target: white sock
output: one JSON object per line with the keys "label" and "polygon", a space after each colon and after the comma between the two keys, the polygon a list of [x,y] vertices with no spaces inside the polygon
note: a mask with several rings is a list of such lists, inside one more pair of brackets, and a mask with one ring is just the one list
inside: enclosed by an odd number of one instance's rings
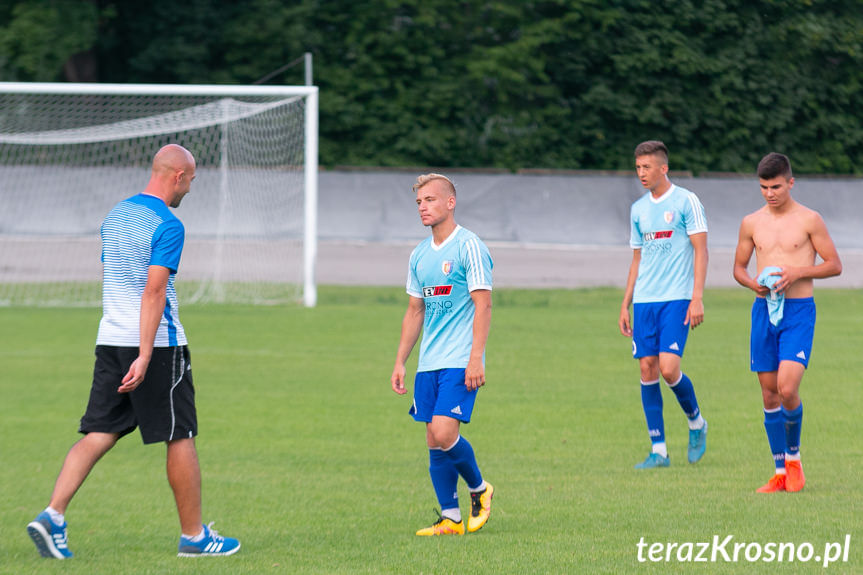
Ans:
{"label": "white sock", "polygon": [[479,493],[485,490],[486,488],[486,483],[484,479],[480,486],[474,489],[468,488],[468,489],[470,493]]}
{"label": "white sock", "polygon": [[56,525],[61,526],[64,524],[65,520],[64,514],[59,513],[58,511],[49,506],[45,510],[46,513],[48,513],[52,520]]}
{"label": "white sock", "polygon": [[461,522],[462,520],[459,508],[453,508],[451,509],[447,509],[442,511],[442,516],[451,520],[457,523]]}
{"label": "white sock", "polygon": [[202,528],[198,535],[192,536],[184,534],[182,534],[183,537],[192,542],[198,542],[202,540],[204,536],[205,530]]}
{"label": "white sock", "polygon": [[696,419],[692,420],[688,420],[689,430],[695,430],[702,429],[706,424],[706,422],[700,413],[699,414]]}
{"label": "white sock", "polygon": [[668,457],[667,446],[665,442],[652,443],[652,453],[656,453],[664,457]]}

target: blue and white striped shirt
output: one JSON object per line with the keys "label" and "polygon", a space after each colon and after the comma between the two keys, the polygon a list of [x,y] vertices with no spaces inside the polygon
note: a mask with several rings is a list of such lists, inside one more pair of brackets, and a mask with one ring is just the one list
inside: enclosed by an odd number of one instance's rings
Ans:
{"label": "blue and white striped shirt", "polygon": [[417,370],[421,372],[449,368],[466,368],[469,360],[472,343],[475,308],[469,292],[476,290],[491,290],[493,262],[486,246],[474,233],[458,225],[451,235],[439,245],[435,245],[431,236],[419,244],[411,254],[406,290],[409,295],[423,299],[425,304],[424,328]]}
{"label": "blue and white striped shirt", "polygon": [[138,347],[140,342],[140,318],[141,300],[147,280],[149,266],[156,265],[170,269],[165,305],[155,339],[154,347],[167,347],[187,344],[183,327],[179,320],[177,299],[174,282],[184,243],[184,226],[159,197],[139,194],[117,204],[106,217],[101,227],[103,274],[103,313],[97,338],[97,345],[128,347]]}

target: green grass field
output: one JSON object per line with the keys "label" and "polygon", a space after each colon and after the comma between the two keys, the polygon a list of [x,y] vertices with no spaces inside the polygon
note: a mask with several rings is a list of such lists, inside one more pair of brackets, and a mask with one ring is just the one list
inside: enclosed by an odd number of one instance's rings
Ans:
{"label": "green grass field", "polygon": [[[663,391],[671,468],[637,473],[632,467],[649,449],[640,402],[637,365],[616,326],[621,293],[616,290],[497,291],[487,357],[487,385],[480,393],[472,424],[462,430],[474,445],[483,474],[497,487],[491,519],[480,533],[458,538],[417,538],[412,533],[435,519],[423,428],[407,415],[411,399],[393,394],[389,382],[406,297],[399,288],[322,288],[319,307],[183,307],[181,313],[191,344],[200,426],[198,446],[204,477],[204,518],[224,534],[242,539],[241,553],[227,558],[175,558],[179,526],[164,470],[164,446],[142,446],[137,432],[123,441],[99,463],[68,510],[71,562],[39,559],[24,527],[45,505],[87,399],[99,309],[0,309],[0,573],[122,574],[281,573],[863,573],[863,500],[860,481],[863,398],[860,325],[863,314],[863,292],[822,290],[816,294],[819,317],[812,363],[801,388],[805,406],[802,455],[809,483],[801,494],[756,495],[753,491],[772,475],[772,463],[762,425],[759,386],[748,368],[748,316],[751,296],[743,290],[708,291],[706,322],[690,336],[683,368],[694,381],[710,430],[706,457],[695,467],[686,463],[687,426],[671,392]],[[710,542],[733,535],[733,543],[811,543],[819,557],[827,542],[843,542],[851,534],[848,562],[747,562],[741,552],[738,562],[638,562],[638,542]]]}

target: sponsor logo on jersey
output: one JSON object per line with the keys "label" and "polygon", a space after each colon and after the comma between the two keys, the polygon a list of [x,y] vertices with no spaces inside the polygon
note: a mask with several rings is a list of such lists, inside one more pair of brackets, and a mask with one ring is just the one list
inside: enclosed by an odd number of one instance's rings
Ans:
{"label": "sponsor logo on jersey", "polygon": [[423,297],[427,297],[446,296],[451,294],[452,289],[452,285],[442,285],[440,286],[426,286],[422,288]]}
{"label": "sponsor logo on jersey", "polygon": [[643,241],[647,242],[650,241],[662,239],[667,239],[672,238],[673,230],[662,230],[664,231],[649,232],[643,233]]}
{"label": "sponsor logo on jersey", "polygon": [[447,275],[452,271],[453,267],[453,261],[451,260],[444,260],[441,267],[443,273]]}
{"label": "sponsor logo on jersey", "polygon": [[652,256],[657,257],[668,256],[672,251],[672,243],[667,241],[665,242],[646,242],[642,248],[642,256]]}
{"label": "sponsor logo on jersey", "polygon": [[666,223],[672,223],[674,219],[674,212],[670,211],[665,211],[663,215]]}

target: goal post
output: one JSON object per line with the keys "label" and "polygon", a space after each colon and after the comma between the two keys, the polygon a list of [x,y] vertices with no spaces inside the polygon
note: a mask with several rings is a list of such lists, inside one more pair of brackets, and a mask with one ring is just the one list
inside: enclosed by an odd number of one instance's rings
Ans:
{"label": "goal post", "polygon": [[316,305],[315,263],[317,255],[318,89],[314,86],[273,86],[28,83],[0,83],[0,281],[0,305],[98,305],[101,278],[99,224],[113,205],[145,188],[153,154],[163,145],[175,142],[188,148],[197,159],[196,182],[176,213],[186,226],[186,241],[177,282],[181,300],[202,302],[277,303],[299,301],[310,308]]}

